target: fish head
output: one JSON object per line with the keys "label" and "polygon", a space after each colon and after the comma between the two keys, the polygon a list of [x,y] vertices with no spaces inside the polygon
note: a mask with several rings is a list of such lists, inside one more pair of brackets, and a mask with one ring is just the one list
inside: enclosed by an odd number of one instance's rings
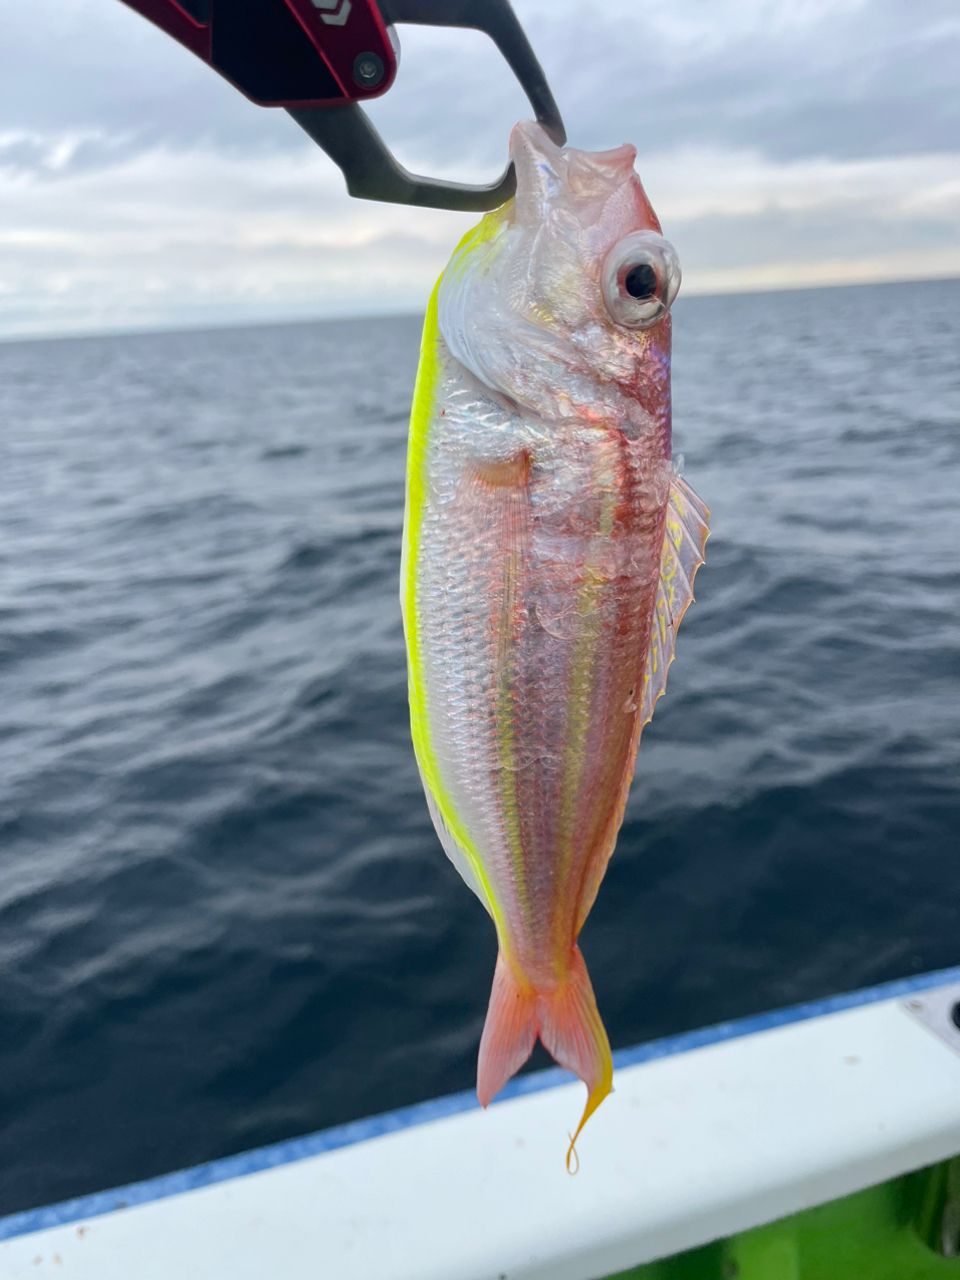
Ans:
{"label": "fish head", "polygon": [[463,239],[441,280],[438,302],[439,328],[452,354],[488,388],[545,419],[576,418],[642,433],[658,431],[668,443],[670,411],[670,308],[680,284],[680,266],[633,168],[637,150],[628,144],[602,153],[557,147],[538,124],[522,122],[512,130],[510,149],[517,176],[516,197],[488,215]]}

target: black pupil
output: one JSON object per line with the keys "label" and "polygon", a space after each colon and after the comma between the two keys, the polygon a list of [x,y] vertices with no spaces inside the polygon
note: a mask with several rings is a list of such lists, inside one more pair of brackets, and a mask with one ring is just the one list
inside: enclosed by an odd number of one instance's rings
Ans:
{"label": "black pupil", "polygon": [[653,267],[648,263],[641,263],[631,268],[624,278],[624,286],[628,294],[635,299],[648,299],[655,295],[657,288],[657,276]]}

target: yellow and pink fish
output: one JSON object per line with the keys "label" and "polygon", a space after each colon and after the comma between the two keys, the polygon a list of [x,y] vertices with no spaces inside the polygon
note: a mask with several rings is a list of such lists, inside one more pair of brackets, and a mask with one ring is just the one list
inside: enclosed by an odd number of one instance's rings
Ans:
{"label": "yellow and pink fish", "polygon": [[517,195],[463,238],[433,293],[427,313],[411,423],[402,583],[413,741],[431,814],[445,851],[493,919],[500,948],[479,1056],[478,1096],[484,1106],[526,1061],[538,1037],[556,1061],[585,1081],[589,1097],[572,1141],[612,1088],[611,1051],[577,939],[599,889],[622,822],[641,732],[662,692],[707,535],[708,511],[671,465],[670,308],[680,284],[680,267],[634,171],[634,147],[595,153],[557,147],[538,125],[523,123],[511,135]]}

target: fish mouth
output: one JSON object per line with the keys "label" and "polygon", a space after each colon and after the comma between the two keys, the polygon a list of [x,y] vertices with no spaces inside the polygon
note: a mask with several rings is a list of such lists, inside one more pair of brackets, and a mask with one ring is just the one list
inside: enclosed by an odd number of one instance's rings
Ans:
{"label": "fish mouth", "polygon": [[514,127],[509,138],[509,152],[516,171],[517,187],[514,199],[518,220],[534,226],[552,204],[564,199],[590,200],[613,192],[633,175],[637,152],[632,144],[625,144],[609,150],[593,152],[557,145],[539,123],[521,120]]}

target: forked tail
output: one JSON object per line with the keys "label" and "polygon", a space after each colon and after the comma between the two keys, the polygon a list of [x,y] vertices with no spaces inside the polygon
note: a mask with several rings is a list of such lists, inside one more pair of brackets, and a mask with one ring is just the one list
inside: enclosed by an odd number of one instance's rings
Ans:
{"label": "forked tail", "polygon": [[558,1064],[575,1073],[586,1084],[588,1092],[586,1105],[567,1152],[567,1169],[574,1170],[575,1143],[585,1123],[612,1090],[612,1063],[610,1047],[581,952],[574,946],[568,975],[559,985],[547,991],[539,990],[516,973],[500,952],[497,962],[489,1006],[480,1045],[477,1094],[484,1107],[527,1060],[538,1037]]}

